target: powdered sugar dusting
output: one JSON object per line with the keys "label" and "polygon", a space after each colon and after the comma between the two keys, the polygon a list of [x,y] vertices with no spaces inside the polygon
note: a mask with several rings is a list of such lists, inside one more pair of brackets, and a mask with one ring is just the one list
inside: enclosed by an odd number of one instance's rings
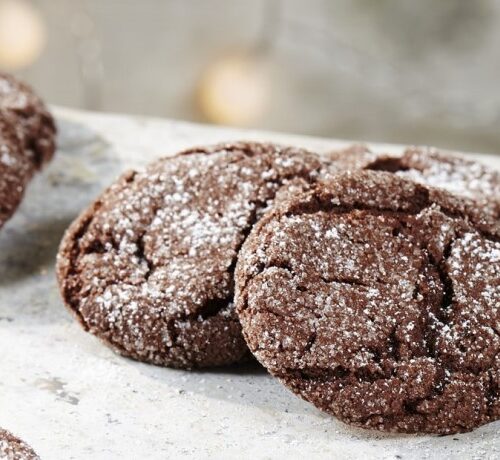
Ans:
{"label": "powdered sugar dusting", "polygon": [[15,210],[21,200],[24,193],[24,189],[33,172],[33,165],[22,149],[17,138],[12,129],[11,125],[0,119],[0,224],[0,229]]}
{"label": "powdered sugar dusting", "polygon": [[413,147],[406,150],[402,156],[394,156],[375,152],[363,145],[354,145],[344,150],[330,152],[327,157],[335,162],[340,169],[355,171],[360,170],[376,170],[387,171],[419,183],[447,191],[457,196],[475,200],[482,211],[488,213],[496,218],[500,218],[500,173],[484,164],[429,147]]}
{"label": "powdered sugar dusting", "polygon": [[45,108],[42,101],[27,87],[10,76],[0,73],[0,229],[11,216],[21,201],[26,186],[35,170],[52,157],[55,149],[55,126],[52,118]]}
{"label": "powdered sugar dusting", "polygon": [[435,187],[441,188],[460,196],[485,201],[491,200],[500,206],[500,173],[480,163],[449,155],[445,155],[432,148],[424,149],[415,148],[405,151],[402,162],[409,170],[397,172],[403,177]]}
{"label": "powdered sugar dusting", "polygon": [[0,428],[0,458],[6,460],[39,460],[38,455],[23,441],[17,438],[7,431]]}
{"label": "powdered sugar dusting", "polygon": [[12,126],[26,154],[38,169],[51,159],[55,150],[55,139],[56,129],[54,121],[43,102],[30,87],[6,74],[0,72],[0,117]]}
{"label": "powdered sugar dusting", "polygon": [[388,173],[365,172],[339,176],[335,184],[320,187],[271,213],[257,226],[243,248],[237,268],[237,303],[244,332],[251,349],[265,366],[293,390],[319,407],[353,424],[386,430],[447,433],[469,429],[500,417],[498,386],[500,341],[499,330],[500,281],[499,236],[486,235],[472,225],[465,216],[459,217],[448,195],[436,193],[430,202],[423,190]]}
{"label": "powdered sugar dusting", "polygon": [[154,363],[185,367],[221,364],[241,360],[247,352],[233,307],[233,269],[239,249],[252,225],[272,202],[277,192],[290,182],[297,188],[297,180],[305,185],[315,181],[323,165],[317,156],[300,150],[270,145],[241,143],[200,150],[154,163],[143,173],[130,173],[107,191],[102,198],[74,224],[62,246],[60,255],[61,281],[66,299],[90,331],[104,338],[122,353]]}

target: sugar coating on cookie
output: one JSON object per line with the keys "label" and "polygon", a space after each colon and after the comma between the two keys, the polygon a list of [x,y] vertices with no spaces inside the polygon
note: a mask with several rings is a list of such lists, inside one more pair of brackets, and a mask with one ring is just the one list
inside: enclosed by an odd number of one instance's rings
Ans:
{"label": "sugar coating on cookie", "polygon": [[0,459],[5,460],[39,460],[39,457],[30,446],[6,430],[0,428]]}
{"label": "sugar coating on cookie", "polygon": [[474,200],[488,212],[500,220],[500,172],[479,162],[429,147],[412,147],[405,150],[402,156],[395,156],[375,152],[362,145],[354,145],[346,149],[330,153],[328,157],[344,169],[355,170],[361,169],[387,171],[420,183],[445,190],[456,195]]}
{"label": "sugar coating on cookie", "polygon": [[7,74],[0,72],[0,118],[10,123],[17,134],[26,153],[35,164],[38,169],[53,157],[55,149],[55,142],[56,128],[54,120],[41,99],[30,87]]}
{"label": "sugar coating on cookie", "polygon": [[18,81],[9,75],[0,73],[0,229],[12,215],[21,201],[26,187],[35,172],[51,159],[54,153],[56,130],[54,121],[40,98],[26,85]]}
{"label": "sugar coating on cookie", "polygon": [[235,143],[191,150],[180,155],[155,162],[144,171],[127,173],[113,185],[74,222],[66,234],[58,254],[58,277],[64,301],[85,328],[102,339],[123,355],[160,365],[187,368],[229,364],[247,358],[248,352],[233,305],[233,274],[237,254],[250,229],[282,189],[292,190],[315,181],[322,173],[323,163],[317,155],[298,149],[258,143]]}
{"label": "sugar coating on cookie", "polygon": [[19,140],[9,124],[0,118],[0,229],[12,215],[17,208],[24,194],[25,188],[32,176],[34,171],[34,166],[32,162],[25,153]]}
{"label": "sugar coating on cookie", "polygon": [[333,183],[320,185],[271,211],[255,226],[240,252],[237,265],[235,302],[249,348],[263,365],[293,391],[321,409],[353,425],[386,431],[439,433],[444,434],[466,431],[500,418],[500,230],[498,222],[465,201],[443,191],[426,187],[385,172],[362,171],[340,175]]}

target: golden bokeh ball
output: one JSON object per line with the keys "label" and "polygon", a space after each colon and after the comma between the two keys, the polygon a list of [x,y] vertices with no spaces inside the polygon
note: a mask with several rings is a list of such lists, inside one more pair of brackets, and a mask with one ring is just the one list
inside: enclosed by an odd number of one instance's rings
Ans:
{"label": "golden bokeh ball", "polygon": [[32,64],[40,55],[44,47],[46,40],[46,33],[44,24],[40,14],[33,5],[25,0],[0,0],[0,69],[7,70],[14,70],[22,68]]}
{"label": "golden bokeh ball", "polygon": [[266,64],[260,57],[249,55],[232,55],[216,61],[206,70],[201,79],[198,95],[198,104],[203,115],[208,121],[219,124],[239,126],[249,125],[259,119],[263,114],[269,101],[270,93],[270,82]]}

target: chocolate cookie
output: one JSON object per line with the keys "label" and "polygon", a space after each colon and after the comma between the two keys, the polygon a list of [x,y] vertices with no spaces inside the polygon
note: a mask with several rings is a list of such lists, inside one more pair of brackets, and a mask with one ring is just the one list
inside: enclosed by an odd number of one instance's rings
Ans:
{"label": "chocolate cookie", "polygon": [[5,74],[0,74],[0,229],[11,216],[18,206],[24,194],[24,190],[36,170],[52,158],[55,147],[55,138],[56,130],[52,116],[48,113],[41,99],[26,85]]}
{"label": "chocolate cookie", "polygon": [[447,153],[439,151],[433,148],[413,147],[406,150],[401,157],[376,153],[361,145],[355,145],[345,150],[330,153],[329,158],[337,162],[339,166],[352,170],[365,169],[387,171],[412,180],[421,183],[446,190],[453,194],[475,200],[481,206],[495,217],[500,219],[500,172],[480,163]]}
{"label": "chocolate cookie", "polygon": [[0,229],[11,216],[18,206],[24,194],[25,188],[31,178],[34,171],[34,164],[25,153],[16,134],[12,129],[11,125],[0,118]]}
{"label": "chocolate cookie", "polygon": [[51,159],[55,150],[55,141],[56,129],[54,119],[47,110],[43,102],[29,86],[6,74],[0,73],[0,118],[12,124],[21,141],[23,147],[38,169]]}
{"label": "chocolate cookie", "polygon": [[259,361],[291,390],[319,408],[353,425],[386,431],[440,433],[445,434],[465,431],[500,418],[500,224],[453,195],[406,180],[386,172],[362,171],[339,175],[334,182],[320,185],[269,212],[253,229],[240,252],[236,269],[236,307],[248,345]]}
{"label": "chocolate cookie", "polygon": [[106,191],[71,225],[62,242],[58,257],[58,277],[63,298],[67,306],[77,317],[85,329],[99,337],[121,354],[155,364],[183,368],[222,365],[240,361],[249,355],[233,305],[233,274],[237,254],[249,231],[280,190],[314,182],[322,173],[324,165],[318,156],[299,149],[254,143],[234,143],[190,150],[176,157],[163,159],[152,164],[143,172],[131,172],[126,174]]}
{"label": "chocolate cookie", "polygon": [[32,448],[23,441],[19,439],[6,430],[0,428],[0,459],[11,460],[39,460],[40,457],[34,452]]}

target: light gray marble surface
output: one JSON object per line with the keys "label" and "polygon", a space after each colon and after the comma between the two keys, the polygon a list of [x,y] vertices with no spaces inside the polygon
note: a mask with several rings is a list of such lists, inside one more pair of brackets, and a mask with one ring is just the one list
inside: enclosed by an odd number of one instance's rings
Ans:
{"label": "light gray marble surface", "polygon": [[[12,431],[32,445],[43,459],[57,459],[268,458],[404,459],[429,458],[449,459],[482,458],[500,458],[500,422],[494,423],[470,433],[447,437],[386,435],[349,428],[292,395],[256,365],[199,372],[184,372],[137,363],[117,356],[76,324],[64,308],[58,294],[54,273],[55,254],[63,231],[78,212],[123,170],[130,167],[140,167],[153,158],[193,145],[235,139],[273,140],[301,145],[321,151],[342,146],[342,142],[267,133],[223,129],[177,122],[85,113],[55,108],[60,128],[59,150],[52,164],[34,180],[19,211],[0,233],[0,425]],[[491,166],[500,168],[500,158],[482,156]],[[374,146],[397,151],[399,146]]]}

